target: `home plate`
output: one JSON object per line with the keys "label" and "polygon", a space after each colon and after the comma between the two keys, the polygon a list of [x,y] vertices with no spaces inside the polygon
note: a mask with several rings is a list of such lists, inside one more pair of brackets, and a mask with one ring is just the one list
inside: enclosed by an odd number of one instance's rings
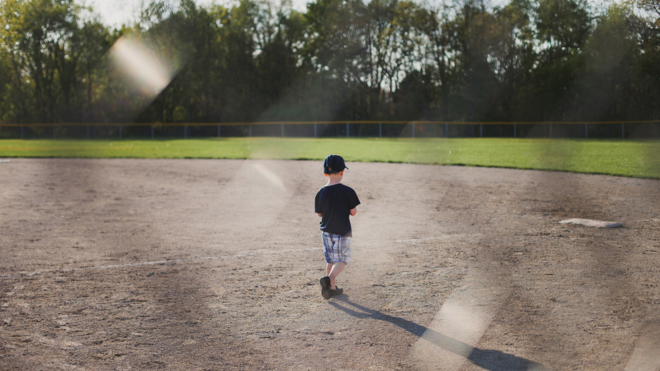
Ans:
{"label": "home plate", "polygon": [[622,223],[617,222],[601,221],[585,219],[570,219],[559,222],[561,224],[575,224],[598,228],[610,228],[623,227]]}

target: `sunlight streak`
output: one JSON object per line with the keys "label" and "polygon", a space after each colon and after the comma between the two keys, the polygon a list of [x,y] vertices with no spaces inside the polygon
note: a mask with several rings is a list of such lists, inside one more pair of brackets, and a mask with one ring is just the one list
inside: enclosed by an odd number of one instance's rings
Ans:
{"label": "sunlight streak", "polygon": [[[445,302],[428,328],[433,331],[426,331],[414,346],[414,357],[418,368],[422,370],[458,370],[465,363],[492,320],[499,306],[500,294],[497,287],[493,287],[480,277],[475,277],[477,282],[472,283],[456,290],[452,294]],[[434,344],[438,342],[433,337],[438,333],[455,340],[447,343],[440,351]]]}
{"label": "sunlight streak", "polygon": [[177,71],[173,63],[158,55],[144,43],[139,40],[123,36],[113,45],[109,53],[109,58],[112,64],[120,73],[125,83],[129,85],[134,92],[147,98],[153,99],[172,81]]}
{"label": "sunlight streak", "polygon": [[274,172],[270,170],[261,163],[253,163],[253,168],[261,175],[272,185],[282,191],[286,191],[286,188],[281,178]]}

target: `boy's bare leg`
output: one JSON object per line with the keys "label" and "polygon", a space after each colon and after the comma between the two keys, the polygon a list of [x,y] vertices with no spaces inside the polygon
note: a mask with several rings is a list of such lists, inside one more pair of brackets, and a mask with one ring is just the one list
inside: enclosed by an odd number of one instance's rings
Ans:
{"label": "boy's bare leg", "polygon": [[331,280],[331,288],[332,290],[336,290],[335,282],[335,278],[339,275],[344,268],[346,264],[342,262],[337,263],[333,264],[328,264],[327,268],[326,269]]}

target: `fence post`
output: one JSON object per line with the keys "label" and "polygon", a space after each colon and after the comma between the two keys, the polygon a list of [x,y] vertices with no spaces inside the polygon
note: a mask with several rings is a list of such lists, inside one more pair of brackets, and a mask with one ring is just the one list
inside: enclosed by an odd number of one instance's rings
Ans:
{"label": "fence post", "polygon": [[382,138],[382,123],[379,123],[379,138]]}
{"label": "fence post", "polygon": [[313,124],[314,130],[314,138],[318,137],[317,136],[317,124],[315,124],[317,123]]}
{"label": "fence post", "polygon": [[250,123],[249,128],[249,137],[252,137],[252,126]]}
{"label": "fence post", "polygon": [[415,124],[413,121],[412,126],[412,133],[411,137],[414,138],[415,136]]}
{"label": "fence post", "polygon": [[448,138],[448,124],[445,124],[445,138]]}
{"label": "fence post", "polygon": [[514,122],[514,138],[517,138],[517,126]]}
{"label": "fence post", "polygon": [[349,137],[349,133],[350,129],[348,121],[346,124],[346,137]]}
{"label": "fence post", "polygon": [[285,124],[281,123],[281,137],[284,137],[284,125]]}
{"label": "fence post", "polygon": [[221,126],[219,125],[217,125],[217,137],[221,137]]}

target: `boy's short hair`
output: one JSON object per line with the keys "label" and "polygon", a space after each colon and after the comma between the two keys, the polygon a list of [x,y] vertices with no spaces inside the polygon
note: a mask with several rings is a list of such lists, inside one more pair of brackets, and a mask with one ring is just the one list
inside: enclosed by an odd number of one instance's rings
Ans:
{"label": "boy's short hair", "polygon": [[341,156],[332,154],[325,158],[323,166],[324,170],[324,173],[329,175],[338,173],[348,168],[345,164],[344,160]]}

